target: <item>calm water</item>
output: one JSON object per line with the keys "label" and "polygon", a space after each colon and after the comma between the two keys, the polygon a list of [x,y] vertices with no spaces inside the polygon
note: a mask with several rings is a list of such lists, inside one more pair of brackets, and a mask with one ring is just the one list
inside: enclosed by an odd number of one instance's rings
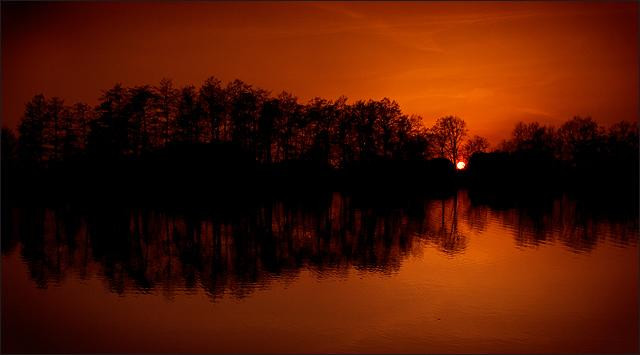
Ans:
{"label": "calm water", "polygon": [[274,201],[243,208],[201,210],[133,209],[12,208],[3,212],[2,259],[2,352],[316,352],[419,353],[438,352],[638,352],[638,212],[616,206],[588,205],[563,195],[537,203],[507,203],[477,197],[460,190],[455,196],[432,200],[416,200],[390,208],[375,207],[337,193],[310,202]]}

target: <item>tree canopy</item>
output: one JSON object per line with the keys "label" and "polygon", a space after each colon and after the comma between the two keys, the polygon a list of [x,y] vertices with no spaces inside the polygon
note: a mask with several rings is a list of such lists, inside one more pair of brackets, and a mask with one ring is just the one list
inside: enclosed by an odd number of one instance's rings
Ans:
{"label": "tree canopy", "polygon": [[[388,98],[377,100],[360,100],[350,103],[345,96],[330,100],[317,97],[303,103],[291,93],[283,92],[275,95],[237,79],[226,84],[211,76],[199,88],[192,85],[176,88],[170,79],[163,79],[156,86],[147,85],[128,87],[116,84],[102,93],[95,108],[83,103],[68,104],[60,98],[37,94],[27,103],[14,140],[14,134],[3,127],[3,149],[7,143],[7,154],[3,154],[3,159],[14,158],[35,164],[46,165],[52,162],[83,158],[117,159],[136,158],[175,145],[226,144],[235,146],[254,157],[256,162],[267,165],[293,161],[311,161],[327,167],[343,168],[359,162],[386,160],[424,160],[432,158],[444,158],[452,162],[467,161],[475,154],[489,151],[488,139],[475,135],[468,137],[467,123],[460,117],[450,116],[440,117],[432,127],[425,127],[421,116],[403,114],[398,103]],[[493,150],[502,152],[535,154],[565,161],[575,161],[612,156],[634,157],[638,150],[638,124],[623,121],[605,129],[589,117],[574,117],[557,128],[534,122],[516,124],[510,138]]]}

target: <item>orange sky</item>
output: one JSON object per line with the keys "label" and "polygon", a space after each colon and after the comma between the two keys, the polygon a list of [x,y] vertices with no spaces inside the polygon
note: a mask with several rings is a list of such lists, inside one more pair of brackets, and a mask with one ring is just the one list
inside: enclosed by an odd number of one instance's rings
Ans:
{"label": "orange sky", "polygon": [[225,81],[237,78],[276,93],[286,89],[305,101],[314,96],[335,98],[344,93],[350,100],[389,97],[398,101],[405,113],[423,115],[426,124],[431,125],[437,117],[454,113],[467,121],[473,134],[485,135],[494,143],[507,136],[517,120],[557,123],[576,115],[590,115],[605,125],[622,119],[637,120],[639,111],[638,32],[638,5],[634,2],[619,3],[563,2],[418,2],[396,3],[375,2],[185,3],[9,3],[2,4],[2,123],[14,128],[26,102],[35,93],[63,97],[69,103],[80,100],[94,105],[101,91],[119,81],[126,85],[155,84],[163,77],[173,78],[177,84],[200,84],[211,74]]}

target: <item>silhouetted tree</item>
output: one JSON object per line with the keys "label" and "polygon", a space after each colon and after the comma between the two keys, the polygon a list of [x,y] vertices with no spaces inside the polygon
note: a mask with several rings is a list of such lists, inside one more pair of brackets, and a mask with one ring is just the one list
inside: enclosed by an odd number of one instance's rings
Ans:
{"label": "silhouetted tree", "polygon": [[226,90],[230,101],[232,126],[231,141],[248,151],[256,154],[256,143],[254,136],[257,129],[257,124],[261,106],[268,93],[259,89],[255,90],[249,85],[239,80],[236,80],[228,84]]}
{"label": "silhouetted tree", "polygon": [[408,160],[423,160],[430,157],[429,150],[431,143],[429,139],[429,132],[422,124],[422,118],[416,115],[408,117],[404,115],[398,118],[394,124],[396,137],[396,158]]}
{"label": "silhouetted tree", "polygon": [[464,145],[462,150],[464,158],[468,162],[470,158],[473,154],[481,152],[485,152],[489,148],[489,144],[487,139],[478,135],[474,135],[473,137],[468,140]]}
{"label": "silhouetted tree", "polygon": [[25,105],[25,112],[18,126],[19,137],[18,144],[18,152],[21,160],[39,163],[43,161],[44,157],[44,148],[45,140],[44,133],[47,111],[47,103],[43,94],[37,94]]}
{"label": "silhouetted tree", "polygon": [[350,112],[352,118],[351,123],[351,130],[352,140],[355,144],[354,148],[356,148],[358,152],[358,160],[361,161],[371,160],[376,156],[375,131],[374,133],[377,116],[374,108],[375,103],[371,100],[367,101],[359,100],[352,105]]}
{"label": "silhouetted tree", "polygon": [[549,127],[541,125],[537,122],[528,123],[518,122],[513,129],[511,140],[506,143],[503,148],[509,151],[526,152],[533,152],[539,154],[543,154],[552,155],[557,149],[557,142],[556,133],[553,127]]}
{"label": "silhouetted tree", "polygon": [[561,147],[561,156],[567,159],[578,160],[592,157],[600,151],[600,145],[605,131],[594,121],[589,117],[584,118],[577,116],[572,119],[564,123],[558,130],[558,136]]}
{"label": "silhouetted tree", "polygon": [[155,102],[158,125],[157,126],[161,132],[159,135],[161,138],[163,144],[166,145],[173,136],[173,128],[175,121],[175,115],[177,108],[177,101],[178,93],[176,89],[174,88],[171,80],[165,78],[161,80],[159,85],[154,88],[155,94]]}
{"label": "silhouetted tree", "polygon": [[396,157],[397,153],[394,148],[397,142],[396,137],[397,130],[396,124],[401,120],[402,114],[399,104],[395,101],[393,101],[388,98],[384,98],[376,104],[376,113],[375,136],[378,138],[376,143],[378,147],[377,153],[381,158],[390,159]]}
{"label": "silhouetted tree", "polygon": [[72,115],[76,132],[78,145],[78,149],[81,150],[85,149],[87,144],[90,130],[91,124],[95,117],[94,113],[91,107],[84,103],[76,103],[72,108]]}
{"label": "silhouetted tree", "polygon": [[275,132],[275,123],[281,114],[279,105],[280,103],[278,99],[269,99],[264,102],[262,108],[258,128],[259,148],[258,146],[259,153],[258,160],[267,164],[271,164],[273,160],[272,157],[272,149]]}
{"label": "silhouetted tree", "polygon": [[328,112],[331,118],[331,124],[329,136],[332,147],[331,158],[332,166],[343,167],[346,165],[346,157],[350,149],[346,140],[347,119],[349,116],[349,108],[347,104],[347,98],[342,96],[331,103],[328,107]]}
{"label": "silhouetted tree", "polygon": [[612,125],[608,131],[607,142],[609,149],[609,153],[614,156],[631,157],[638,154],[639,146],[639,135],[638,124],[625,121],[621,121]]}
{"label": "silhouetted tree", "polygon": [[97,119],[91,123],[91,130],[88,141],[88,147],[89,153],[93,156],[107,158],[115,158],[130,155],[129,132],[129,118],[125,110],[128,99],[127,94],[127,90],[118,83],[112,88],[104,92],[96,109],[97,115]]}
{"label": "silhouetted tree", "polygon": [[455,164],[458,161],[463,140],[467,133],[466,122],[463,120],[455,116],[447,116],[438,119],[431,130],[437,150],[440,156],[448,159]]}
{"label": "silhouetted tree", "polygon": [[330,158],[331,150],[331,130],[334,123],[335,116],[331,114],[329,107],[330,103],[324,99],[317,97],[309,101],[305,108],[305,114],[308,118],[309,125],[312,127],[312,140],[308,154],[311,159],[327,166],[331,166]]}
{"label": "silhouetted tree", "polygon": [[64,101],[57,97],[54,97],[47,101],[47,108],[45,116],[45,142],[47,150],[49,150],[48,156],[48,160],[52,160],[56,161],[62,159],[62,143],[64,139],[63,119]]}
{"label": "silhouetted tree", "polygon": [[152,142],[156,142],[153,138],[153,132],[155,132],[155,122],[153,114],[153,107],[156,100],[155,94],[150,86],[145,85],[132,88],[128,90],[128,100],[126,108],[126,113],[129,117],[128,122],[128,139],[130,143],[131,150],[133,155],[137,156],[144,152],[149,152]]}
{"label": "silhouetted tree", "polygon": [[303,114],[300,105],[297,101],[296,97],[287,92],[283,92],[278,95],[277,100],[272,103],[276,104],[275,109],[274,124],[277,148],[277,161],[288,161],[294,156],[295,140],[294,133],[299,128],[299,120]]}
{"label": "silhouetted tree", "polygon": [[201,114],[201,107],[194,86],[186,86],[180,90],[178,105],[178,111],[176,121],[177,130],[176,135],[178,141],[193,144],[199,142],[199,129]]}
{"label": "silhouetted tree", "polygon": [[203,84],[199,91],[199,97],[204,115],[205,115],[208,121],[210,129],[210,134],[209,141],[213,142],[221,140],[221,133],[223,123],[225,119],[225,115],[226,111],[225,106],[225,92],[221,85],[221,81],[214,77],[210,77]]}
{"label": "silhouetted tree", "polygon": [[342,96],[333,101],[328,101],[318,98],[311,100],[307,106],[307,115],[309,116],[310,124],[316,129],[310,149],[310,155],[315,159],[322,162],[328,166],[339,167],[344,165],[344,155],[346,150],[345,143],[346,132],[343,131],[345,127],[344,123],[349,110],[346,97]]}
{"label": "silhouetted tree", "polygon": [[66,160],[76,156],[80,153],[79,140],[77,133],[77,128],[72,109],[72,107],[64,106],[60,116],[61,117],[60,128],[61,137],[59,138],[62,148],[62,160]]}

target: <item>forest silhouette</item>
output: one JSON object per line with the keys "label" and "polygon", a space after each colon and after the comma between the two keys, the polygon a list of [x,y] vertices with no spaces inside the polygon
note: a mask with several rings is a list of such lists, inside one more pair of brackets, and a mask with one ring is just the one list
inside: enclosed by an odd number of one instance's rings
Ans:
{"label": "forest silhouette", "polygon": [[[36,95],[27,103],[16,133],[6,127],[2,129],[3,196],[8,198],[85,196],[87,191],[106,197],[122,198],[136,195],[146,200],[158,197],[194,197],[213,190],[219,195],[296,188],[361,190],[365,191],[443,189],[462,184],[527,189],[538,186],[585,186],[589,188],[620,187],[637,191],[638,171],[638,122],[621,121],[606,129],[589,117],[575,117],[556,128],[536,123],[517,123],[510,138],[490,150],[487,139],[476,135],[470,137],[465,120],[454,116],[440,117],[432,127],[425,127],[420,116],[403,114],[398,103],[389,99],[348,102],[346,97],[330,100],[315,97],[305,104],[285,91],[276,96],[238,80],[225,84],[211,76],[198,88],[192,85],[178,88],[167,78],[155,86],[124,87],[120,83],[103,92],[95,108],[84,103],[66,104],[61,98]],[[456,172],[454,164],[459,161],[468,162],[466,171]]]}

